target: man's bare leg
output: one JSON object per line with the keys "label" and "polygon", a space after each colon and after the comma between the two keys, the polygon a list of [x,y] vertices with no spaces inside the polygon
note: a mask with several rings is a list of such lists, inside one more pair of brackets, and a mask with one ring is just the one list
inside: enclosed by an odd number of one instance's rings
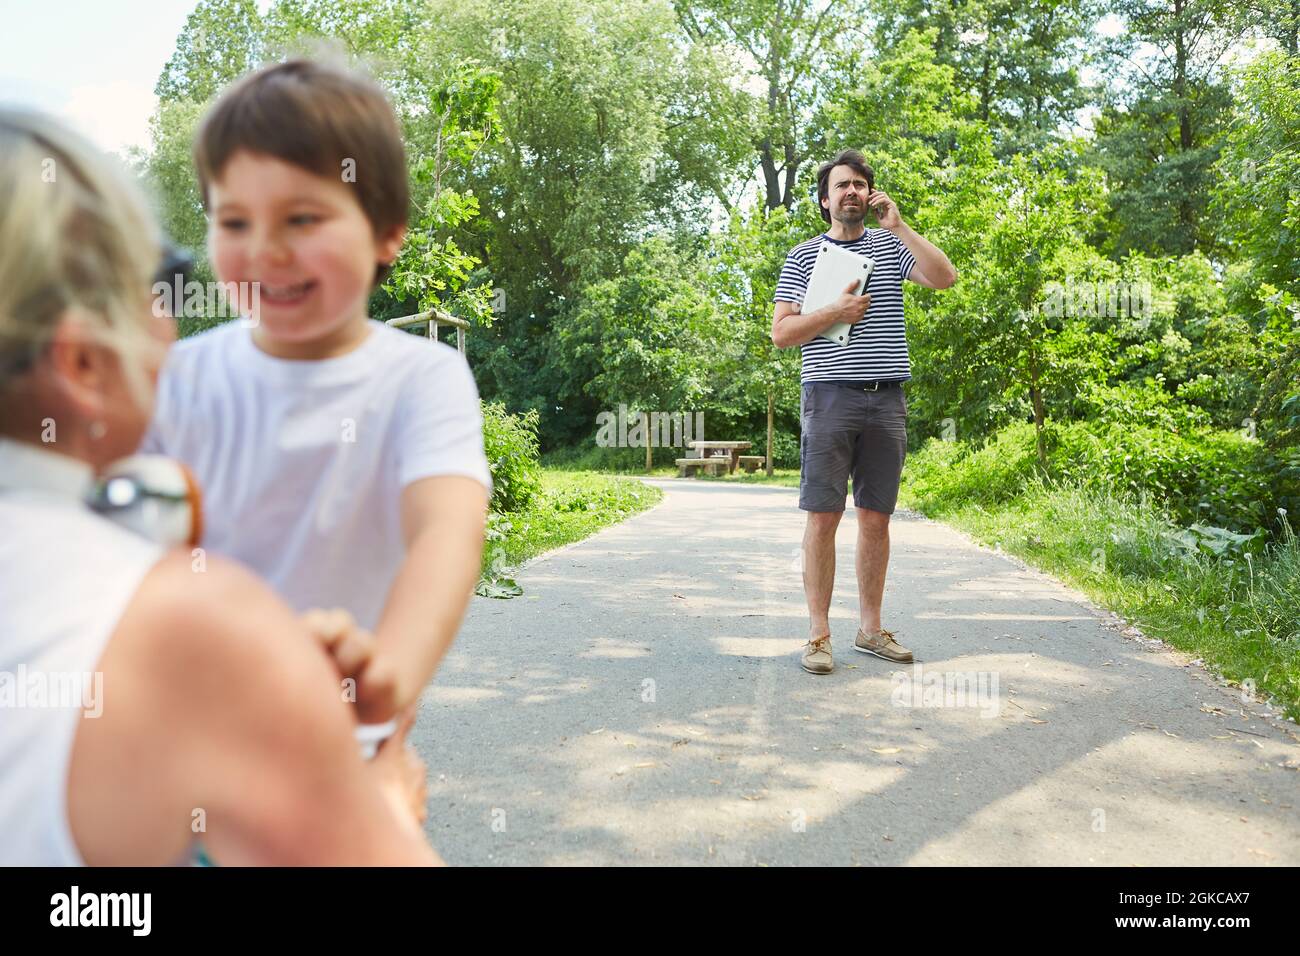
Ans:
{"label": "man's bare leg", "polygon": [[828,617],[834,584],[835,566],[835,534],[843,512],[807,512],[807,516],[803,546],[803,584],[810,617],[810,640],[830,634]]}
{"label": "man's bare leg", "polygon": [[861,629],[868,635],[876,634],[881,629],[881,608],[890,552],[889,525],[890,515],[864,508],[857,508],[858,532],[856,551],[856,568],[859,592]]}

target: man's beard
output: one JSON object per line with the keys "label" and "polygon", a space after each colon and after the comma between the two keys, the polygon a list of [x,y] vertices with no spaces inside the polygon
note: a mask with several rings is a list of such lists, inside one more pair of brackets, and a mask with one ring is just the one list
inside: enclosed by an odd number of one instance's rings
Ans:
{"label": "man's beard", "polygon": [[847,226],[858,226],[863,224],[865,220],[865,208],[862,206],[849,206],[841,205],[833,218],[841,222]]}

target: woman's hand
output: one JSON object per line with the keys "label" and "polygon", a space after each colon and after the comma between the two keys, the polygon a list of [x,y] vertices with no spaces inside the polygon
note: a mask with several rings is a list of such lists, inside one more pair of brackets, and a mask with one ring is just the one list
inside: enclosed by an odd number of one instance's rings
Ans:
{"label": "woman's hand", "polygon": [[369,771],[377,776],[378,783],[399,817],[417,830],[421,830],[427,815],[427,771],[424,762],[406,742],[406,737],[414,723],[416,710],[413,706],[405,712],[395,733],[380,744],[377,754],[367,765]]}

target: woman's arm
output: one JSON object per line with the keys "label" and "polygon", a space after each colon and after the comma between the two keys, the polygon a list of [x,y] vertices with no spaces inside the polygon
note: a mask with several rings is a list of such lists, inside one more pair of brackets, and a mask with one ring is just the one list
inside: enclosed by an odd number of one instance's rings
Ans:
{"label": "woman's arm", "polygon": [[209,558],[205,571],[193,572],[188,554],[165,557],[146,578],[122,618],[100,662],[104,688],[102,717],[80,721],[69,771],[69,821],[82,857],[91,864],[158,865],[176,862],[196,838],[219,864],[316,865],[433,864],[439,862],[414,820],[384,795],[383,768],[364,763],[353,733],[354,724],[332,664],[291,611],[264,584],[234,564]]}

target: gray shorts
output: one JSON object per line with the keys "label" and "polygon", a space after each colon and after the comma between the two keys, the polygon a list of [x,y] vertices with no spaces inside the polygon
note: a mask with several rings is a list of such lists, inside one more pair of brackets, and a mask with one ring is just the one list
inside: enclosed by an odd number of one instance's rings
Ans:
{"label": "gray shorts", "polygon": [[901,473],[906,453],[906,401],[902,386],[870,391],[828,382],[811,382],[802,384],[801,413],[801,471],[799,508],[814,512],[842,512],[845,508],[848,479],[852,477],[854,506],[892,515],[896,507]]}

